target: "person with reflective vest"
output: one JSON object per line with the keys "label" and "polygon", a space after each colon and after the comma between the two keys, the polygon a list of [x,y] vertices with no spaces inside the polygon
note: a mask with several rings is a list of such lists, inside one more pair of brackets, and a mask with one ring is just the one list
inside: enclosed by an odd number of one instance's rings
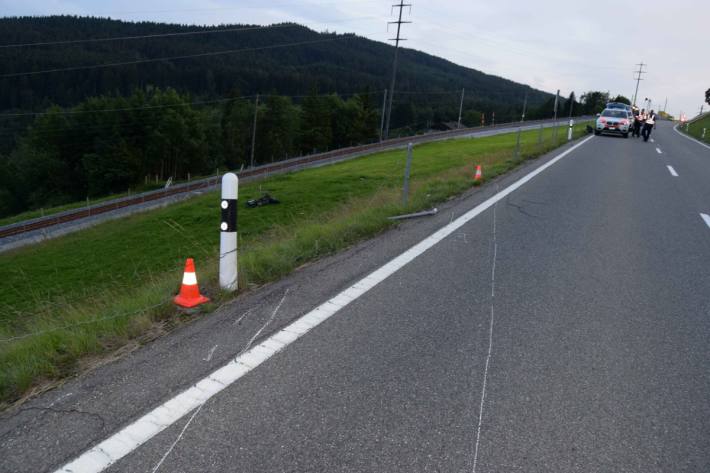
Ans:
{"label": "person with reflective vest", "polygon": [[639,137],[640,137],[640,132],[642,123],[641,122],[641,112],[638,108],[634,106],[633,108],[634,122],[633,120],[632,136]]}
{"label": "person with reflective vest", "polygon": [[645,120],[643,129],[642,133],[644,141],[648,141],[649,137],[650,137],[651,131],[655,125],[656,115],[652,109],[647,115]]}

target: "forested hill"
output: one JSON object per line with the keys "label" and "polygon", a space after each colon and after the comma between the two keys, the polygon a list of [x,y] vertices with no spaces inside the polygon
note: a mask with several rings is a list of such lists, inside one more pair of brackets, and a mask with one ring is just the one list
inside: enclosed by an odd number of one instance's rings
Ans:
{"label": "forested hill", "polygon": [[[88,97],[105,94],[129,95],[135,89],[149,86],[170,87],[198,98],[216,98],[236,92],[243,94],[272,93],[287,95],[307,94],[313,91],[346,93],[359,92],[366,88],[379,90],[388,88],[393,56],[393,46],[356,36],[317,32],[295,24],[274,25],[269,28],[255,28],[248,25],[222,25],[218,27],[203,27],[145,22],[136,23],[100,18],[65,16],[0,18],[0,77],[0,110],[41,110],[52,104],[71,107]],[[479,110],[496,109],[501,117],[510,109],[518,109],[526,89],[531,107],[550,99],[548,94],[505,79],[460,66],[440,58],[405,48],[401,55],[397,89],[401,91],[422,92],[451,91],[466,87]],[[10,76],[19,73],[194,55],[216,53],[199,57],[69,71]],[[182,35],[165,37],[72,43],[71,41],[226,29],[247,28],[243,31]],[[10,45],[60,41],[65,44],[4,47]],[[254,48],[273,48],[227,53],[222,52]],[[286,47],[272,47],[288,43],[304,43]]]}

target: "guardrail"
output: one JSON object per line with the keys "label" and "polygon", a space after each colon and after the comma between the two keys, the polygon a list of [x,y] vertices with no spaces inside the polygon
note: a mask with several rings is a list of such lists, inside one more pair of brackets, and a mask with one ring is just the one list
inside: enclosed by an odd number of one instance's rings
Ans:
{"label": "guardrail", "polygon": [[[381,142],[351,147],[290,159],[246,169],[238,173],[240,179],[250,179],[275,173],[343,159],[405,146],[410,142],[415,144],[453,138],[463,135],[486,130],[514,128],[539,124],[553,124],[554,120],[546,119],[522,122],[511,122],[482,127],[466,128],[391,139]],[[0,239],[102,214],[108,212],[165,198],[171,196],[219,186],[220,176],[215,176],[190,182],[174,185],[168,188],[151,191],[135,195],[102,202],[93,207],[84,207],[11,224],[0,227]],[[567,120],[561,118],[556,121],[561,124]],[[574,118],[577,120],[590,118],[584,116]]]}

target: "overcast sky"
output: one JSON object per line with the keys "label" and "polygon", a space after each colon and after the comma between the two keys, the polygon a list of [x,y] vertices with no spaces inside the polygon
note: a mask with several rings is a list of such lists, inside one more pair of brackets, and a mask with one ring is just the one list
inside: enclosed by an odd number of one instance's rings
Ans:
{"label": "overcast sky", "polygon": [[[530,1],[497,0],[493,1],[409,0],[414,6],[404,16],[414,23],[402,26],[405,45],[490,74],[498,75],[554,93],[558,87],[565,96],[574,90],[578,96],[586,90],[603,90],[633,98],[635,64],[642,61],[648,65],[640,86],[638,103],[650,96],[656,109],[661,108],[668,97],[668,112],[677,116],[681,110],[690,116],[697,114],[710,83],[710,0],[612,2],[607,0],[588,2],[554,0]],[[227,23],[269,24],[286,21],[298,22],[320,31],[353,32],[383,42],[395,34],[391,27],[388,33],[386,22],[395,19],[388,0],[134,0],[0,0],[0,15],[71,14],[105,16],[133,21],[144,20],[213,25]]]}

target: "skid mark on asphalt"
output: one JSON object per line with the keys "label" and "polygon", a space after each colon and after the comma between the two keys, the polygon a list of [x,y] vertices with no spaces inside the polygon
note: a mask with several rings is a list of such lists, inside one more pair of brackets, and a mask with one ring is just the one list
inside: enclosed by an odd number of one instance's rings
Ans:
{"label": "skid mark on asphalt", "polygon": [[473,465],[473,473],[476,473],[481,433],[482,419],[486,395],[487,379],[492,351],[493,339],[494,313],[495,289],[495,275],[497,256],[496,218],[497,218],[496,212],[497,204],[493,204],[493,253],[491,275],[491,298],[490,311],[489,334],[489,342],[483,377],[483,384],[482,388],[476,437]]}

